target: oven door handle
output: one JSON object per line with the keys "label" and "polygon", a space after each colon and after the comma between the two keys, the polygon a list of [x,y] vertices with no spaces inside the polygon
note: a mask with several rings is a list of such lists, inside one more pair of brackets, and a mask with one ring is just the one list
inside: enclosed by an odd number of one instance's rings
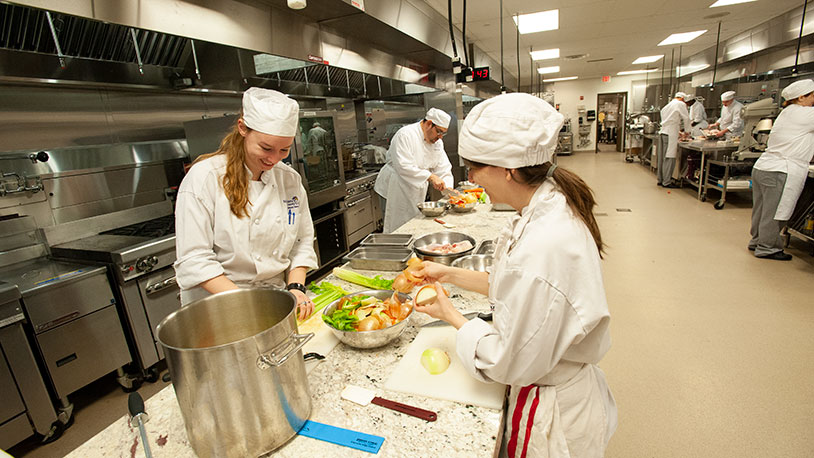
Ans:
{"label": "oven door handle", "polygon": [[174,276],[155,283],[147,285],[145,289],[147,294],[150,294],[158,292],[166,288],[177,285],[175,276]]}

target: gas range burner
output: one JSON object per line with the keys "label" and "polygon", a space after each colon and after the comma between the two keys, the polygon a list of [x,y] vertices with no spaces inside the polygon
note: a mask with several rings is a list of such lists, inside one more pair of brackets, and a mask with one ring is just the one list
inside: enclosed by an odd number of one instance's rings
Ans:
{"label": "gas range burner", "polygon": [[174,215],[168,215],[159,218],[107,231],[100,233],[102,235],[116,235],[131,236],[155,238],[173,234],[175,233],[175,220]]}

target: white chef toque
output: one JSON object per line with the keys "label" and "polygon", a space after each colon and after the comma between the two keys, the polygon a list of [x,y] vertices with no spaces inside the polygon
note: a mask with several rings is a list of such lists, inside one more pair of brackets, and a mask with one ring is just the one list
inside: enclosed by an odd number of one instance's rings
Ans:
{"label": "white chef toque", "polygon": [[450,115],[443,111],[435,108],[430,108],[424,118],[430,121],[437,126],[445,129],[449,128],[450,121],[451,119]]}
{"label": "white chef toque", "polygon": [[467,160],[511,169],[542,164],[552,159],[564,117],[546,102],[537,97],[522,93],[511,93],[493,97],[475,106],[465,119],[459,138],[459,155]]}
{"label": "white chef toque", "polygon": [[806,79],[793,82],[788,86],[782,90],[781,95],[785,100],[792,100],[797,98],[808,94],[814,91],[814,82],[810,79]]}
{"label": "white chef toque", "polygon": [[694,100],[696,99],[695,95],[687,94],[685,94],[684,100],[685,102],[689,102]]}
{"label": "white chef toque", "polygon": [[676,98],[680,98],[685,99],[687,96],[688,95],[682,92],[677,92],[674,97]]}
{"label": "white chef toque", "polygon": [[721,94],[721,101],[729,101],[734,99],[737,92],[733,91],[728,91]]}
{"label": "white chef toque", "polygon": [[243,120],[249,128],[266,134],[284,137],[296,137],[299,108],[296,101],[277,91],[253,87],[245,91],[243,97]]}

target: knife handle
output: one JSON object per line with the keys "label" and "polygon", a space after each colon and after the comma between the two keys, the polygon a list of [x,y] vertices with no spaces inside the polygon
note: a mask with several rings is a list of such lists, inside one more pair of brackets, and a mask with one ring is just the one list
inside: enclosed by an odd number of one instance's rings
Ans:
{"label": "knife handle", "polygon": [[404,404],[382,398],[377,396],[372,399],[371,403],[393,410],[431,422],[436,421],[437,417],[435,412],[430,411]]}

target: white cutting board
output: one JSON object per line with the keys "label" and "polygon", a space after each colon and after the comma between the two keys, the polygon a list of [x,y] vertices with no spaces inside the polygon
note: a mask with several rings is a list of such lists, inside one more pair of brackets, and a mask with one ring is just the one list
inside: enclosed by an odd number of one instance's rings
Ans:
{"label": "white cutting board", "polygon": [[[503,408],[505,385],[484,383],[477,380],[467,373],[456,353],[456,330],[453,326],[423,327],[385,383],[384,388],[388,390],[474,405],[499,410]],[[451,363],[448,369],[442,374],[432,375],[421,365],[420,358],[424,350],[435,347],[446,351],[450,357]]]}
{"label": "white cutting board", "polygon": [[[334,334],[321,319],[322,313],[319,312],[304,322],[297,325],[299,334],[314,333],[314,337],[309,340],[302,348],[302,353],[305,354],[312,352],[327,356],[339,342],[338,338]],[[306,361],[305,365],[307,374],[318,364],[319,360]]]}

